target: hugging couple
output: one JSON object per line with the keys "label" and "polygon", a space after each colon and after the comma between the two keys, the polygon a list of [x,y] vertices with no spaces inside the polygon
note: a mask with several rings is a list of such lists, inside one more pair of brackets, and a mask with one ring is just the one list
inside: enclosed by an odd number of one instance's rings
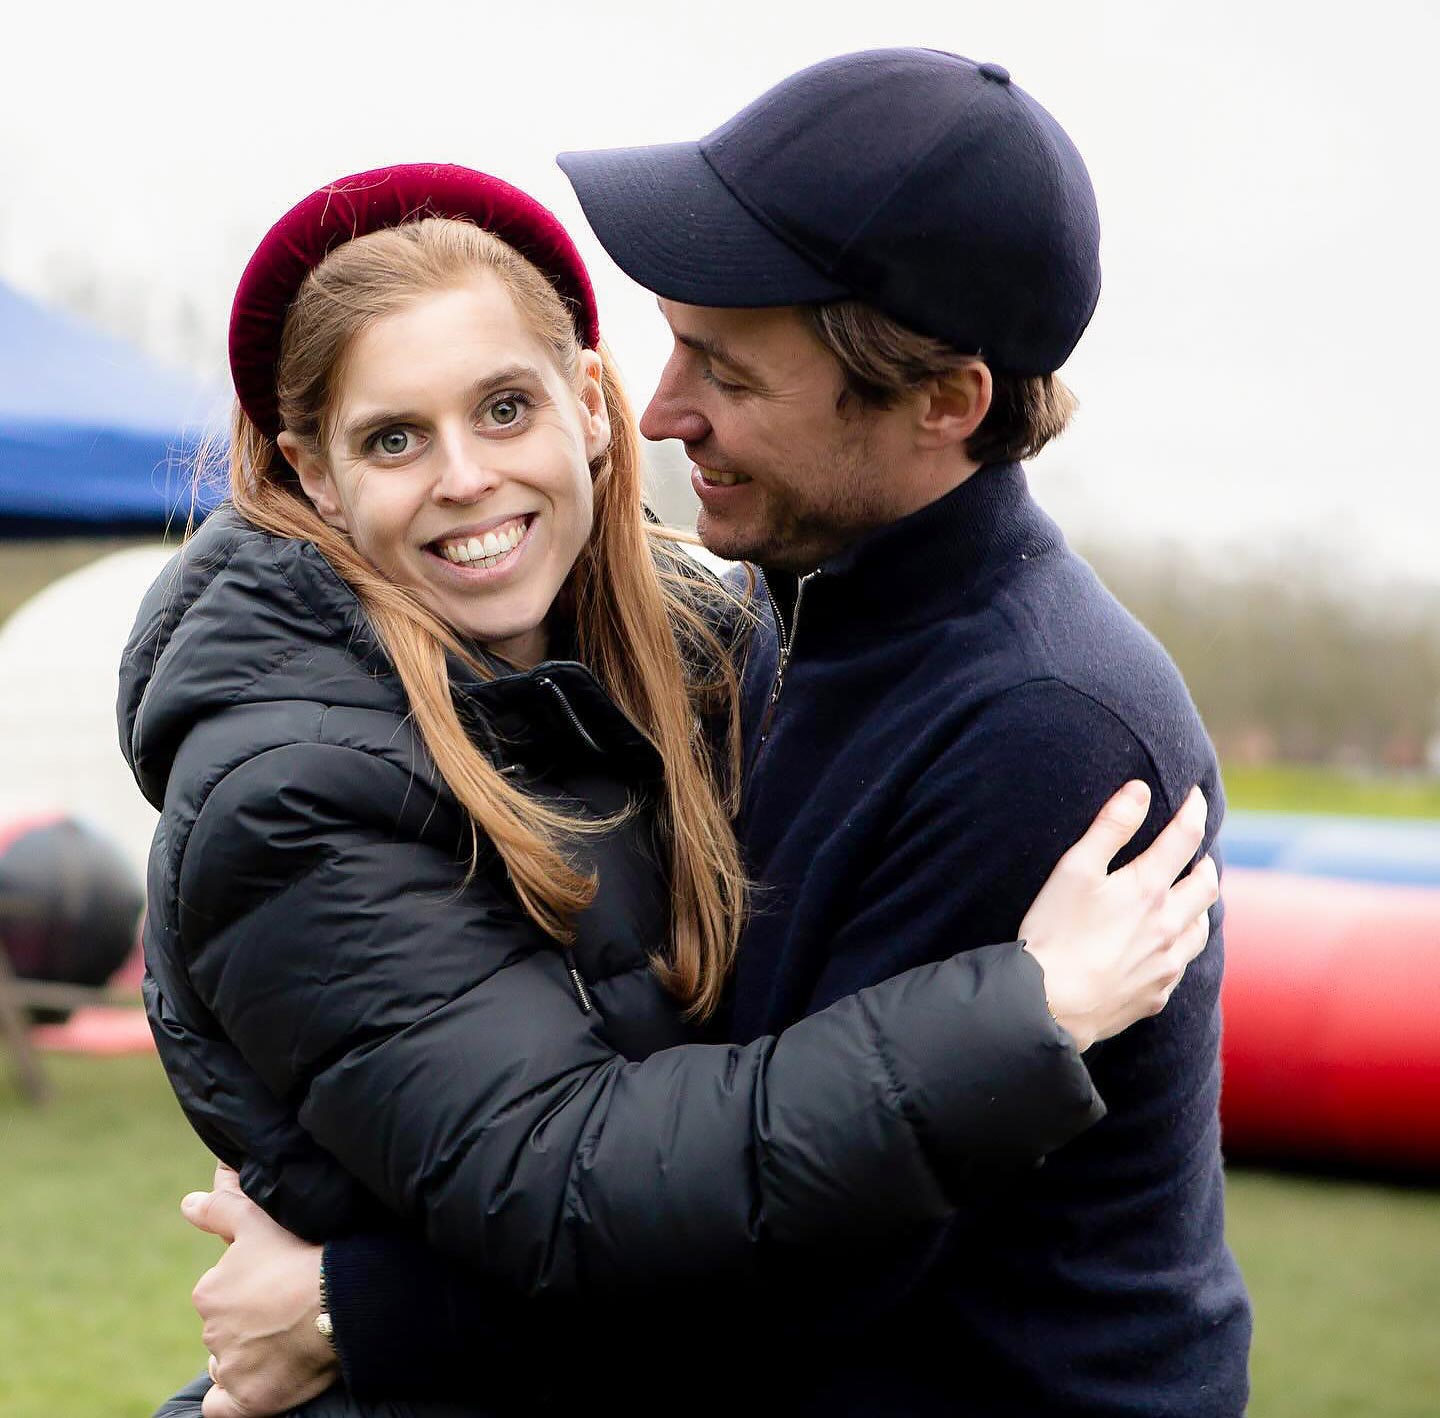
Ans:
{"label": "hugging couple", "polygon": [[[996,64],[899,48],[829,59],[787,79],[701,141],[561,156],[588,220],[620,268],[656,295],[674,350],[638,421],[618,379],[582,260],[551,213],[497,177],[442,164],[386,168],[327,183],[279,219],[248,263],[232,308],[230,494],[147,595],[121,668],[121,743],[143,791],[161,811],[149,877],[145,1001],[181,1106],[222,1166],[184,1214],[230,1244],[195,1289],[210,1371],[160,1409],[171,1418],[511,1415],[568,1411],[820,1415],[1238,1415],[1245,1409],[1249,1303],[1225,1242],[1217,1114],[1221,908],[1212,845],[1224,806],[1214,754],[1176,670],[1032,501],[1020,463],[1065,429],[1074,401],[1057,376],[1099,298],[1098,217],[1085,165],[1060,126]],[[705,546],[733,565],[719,575],[642,504],[641,437],[685,443]]]}

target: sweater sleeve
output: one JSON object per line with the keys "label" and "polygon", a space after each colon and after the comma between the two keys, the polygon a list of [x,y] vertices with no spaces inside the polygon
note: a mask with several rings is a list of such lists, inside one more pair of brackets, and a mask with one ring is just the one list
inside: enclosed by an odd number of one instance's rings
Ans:
{"label": "sweater sleeve", "polygon": [[[539,1296],[646,1289],[748,1270],[762,1245],[812,1245],[894,1234],[950,1214],[956,1189],[977,1169],[1041,1155],[1090,1125],[1101,1110],[1085,1068],[1045,1010],[1037,966],[1014,947],[998,947],[933,963],[843,1001],[777,1036],[740,1047],[692,1044],[628,1062],[606,1044],[601,1019],[578,1004],[562,960],[496,884],[493,862],[461,890],[455,826],[398,766],[350,748],[304,744],[270,751],[234,770],[211,791],[185,849],[179,880],[181,940],[196,991],[269,1090],[292,1101],[302,1126],[346,1170],[432,1244],[515,1292]],[[327,1219],[299,1209],[280,1218],[300,1234],[323,1238]]]}
{"label": "sweater sleeve", "polygon": [[[954,950],[969,950],[1015,934],[1027,910],[1064,852],[1083,835],[1104,803],[1129,779],[1143,779],[1153,792],[1148,820],[1115,862],[1124,865],[1153,841],[1193,784],[1162,783],[1150,754],[1126,723],[1100,703],[1056,678],[1031,680],[994,699],[950,734],[941,735],[932,757],[898,795],[902,805],[866,879],[851,894],[857,906],[832,940],[805,1007],[813,1013],[845,995]],[[881,930],[885,919],[905,921],[904,929]],[[1217,785],[1205,784],[1213,802]]]}
{"label": "sweater sleeve", "polygon": [[[1025,682],[997,698],[945,739],[923,774],[903,793],[903,806],[853,898],[857,904],[833,939],[804,1008],[821,1012],[835,1001],[954,949],[983,951],[985,942],[1017,932],[1026,911],[1065,851],[1083,835],[1104,803],[1130,778],[1145,781],[1153,793],[1149,817],[1113,865],[1122,866],[1150,845],[1194,785],[1192,781],[1166,780],[1137,734],[1109,708],[1059,679]],[[1217,947],[1192,965],[1166,1012],[1092,1048],[1086,1058],[1112,1111],[1105,1125],[1080,1143],[1091,1154],[1107,1157],[1115,1196],[1137,1189],[1135,1160],[1145,1152],[1144,1139],[1179,1130],[1177,1120],[1162,1109],[1161,1097],[1184,1081],[1188,1088],[1203,1062],[1181,1044],[1179,1028],[1214,992],[1222,956]],[[780,1283],[795,1304],[804,1296],[834,1313],[868,1319],[902,1302],[942,1257],[964,1254],[973,1233],[986,1227],[987,1205],[978,1203],[944,1222],[938,1236],[897,1244],[877,1264],[840,1271],[826,1264],[789,1268]],[[1208,850],[1223,811],[1223,795],[1213,771],[1201,782],[1211,806],[1203,852]],[[1218,935],[1222,911],[1212,912],[1212,940]],[[885,929],[895,919],[905,923],[901,930]],[[994,1193],[1002,1207],[1007,1187]]]}

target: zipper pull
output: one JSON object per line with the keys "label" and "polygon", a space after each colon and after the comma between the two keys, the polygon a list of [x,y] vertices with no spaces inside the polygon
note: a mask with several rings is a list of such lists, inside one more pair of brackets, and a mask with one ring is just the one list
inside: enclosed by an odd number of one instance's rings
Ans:
{"label": "zipper pull", "polygon": [[767,740],[772,726],[783,683],[783,670],[778,673],[767,702],[759,731],[759,745],[763,746]]}
{"label": "zipper pull", "polygon": [[568,948],[564,952],[564,958],[582,1013],[587,1015],[593,1011],[593,1004],[583,978],[579,970],[572,950]]}
{"label": "zipper pull", "polygon": [[560,686],[548,676],[543,675],[536,677],[536,683],[550,692],[557,701],[563,714],[585,746],[597,754],[604,752],[588,731],[568,700]]}

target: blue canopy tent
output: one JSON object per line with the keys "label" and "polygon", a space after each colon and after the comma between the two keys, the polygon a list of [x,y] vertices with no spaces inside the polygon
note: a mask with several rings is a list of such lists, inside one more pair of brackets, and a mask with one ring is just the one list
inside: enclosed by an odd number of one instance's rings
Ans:
{"label": "blue canopy tent", "polygon": [[[192,454],[217,404],[215,396],[181,374],[167,371],[124,343],[24,297],[0,283],[0,537],[104,534],[182,527],[191,513]],[[217,499],[213,493],[197,499],[196,514],[202,516]]]}

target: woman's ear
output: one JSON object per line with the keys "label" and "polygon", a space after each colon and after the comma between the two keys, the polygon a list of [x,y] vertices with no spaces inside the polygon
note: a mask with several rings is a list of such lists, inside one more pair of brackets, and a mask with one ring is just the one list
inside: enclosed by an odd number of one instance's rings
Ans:
{"label": "woman's ear", "polygon": [[596,351],[587,349],[581,352],[579,373],[581,382],[579,393],[582,427],[587,461],[592,463],[609,449],[612,435],[609,412],[603,389],[603,361]]}
{"label": "woman's ear", "polygon": [[339,530],[348,532],[348,527],[327,460],[320,454],[311,449],[290,431],[281,431],[275,440],[281,453],[296,473],[303,491],[324,521]]}

